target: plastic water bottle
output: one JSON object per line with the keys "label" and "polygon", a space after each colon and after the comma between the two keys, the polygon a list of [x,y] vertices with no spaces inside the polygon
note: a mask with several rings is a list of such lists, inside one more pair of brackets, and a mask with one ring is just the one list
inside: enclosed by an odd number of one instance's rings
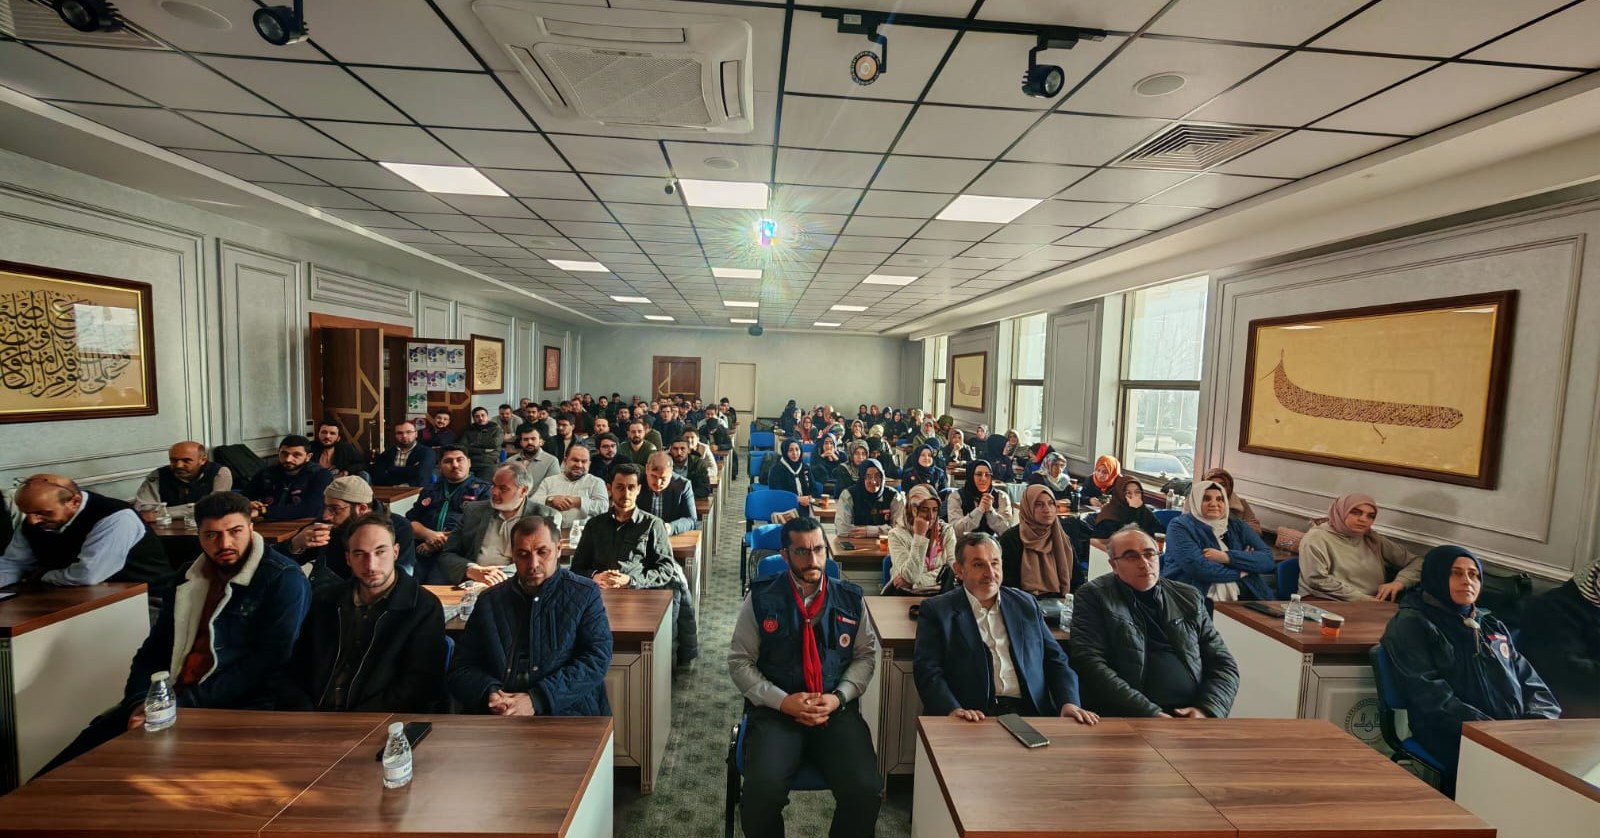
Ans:
{"label": "plastic water bottle", "polygon": [[170,672],[162,671],[150,675],[151,686],[144,703],[145,716],[144,727],[147,731],[156,732],[170,727],[175,723],[177,715],[177,700],[169,684]]}
{"label": "plastic water bottle", "polygon": [[476,588],[464,590],[459,604],[457,616],[462,622],[466,622],[472,614],[475,608],[475,603],[478,596]]}
{"label": "plastic water bottle", "polygon": [[413,773],[412,751],[404,735],[404,723],[395,721],[388,727],[389,737],[383,754],[383,784],[385,788],[401,788],[411,781]]}
{"label": "plastic water bottle", "polygon": [[1284,608],[1284,631],[1292,633],[1298,633],[1302,631],[1305,618],[1304,608],[1301,603],[1301,596],[1294,593]]}

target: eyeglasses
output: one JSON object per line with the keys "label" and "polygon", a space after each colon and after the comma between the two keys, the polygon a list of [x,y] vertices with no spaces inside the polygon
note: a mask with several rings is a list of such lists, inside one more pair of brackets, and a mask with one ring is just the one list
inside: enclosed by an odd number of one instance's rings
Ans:
{"label": "eyeglasses", "polygon": [[824,545],[809,548],[798,546],[791,546],[785,549],[790,553],[800,557],[807,557],[821,555],[825,555],[828,548]]}
{"label": "eyeglasses", "polygon": [[1159,559],[1160,553],[1154,549],[1148,549],[1141,551],[1135,551],[1131,550],[1123,552],[1114,558],[1125,561],[1138,561],[1153,562]]}

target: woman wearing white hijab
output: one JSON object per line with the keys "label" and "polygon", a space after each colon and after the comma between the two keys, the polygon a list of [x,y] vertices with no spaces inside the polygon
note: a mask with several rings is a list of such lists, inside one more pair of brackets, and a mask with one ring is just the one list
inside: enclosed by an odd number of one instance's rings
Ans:
{"label": "woman wearing white hijab", "polygon": [[1165,551],[1162,562],[1162,576],[1194,585],[1214,601],[1251,600],[1269,600],[1277,598],[1268,580],[1275,571],[1275,563],[1270,548],[1244,521],[1230,516],[1227,494],[1219,482],[1202,480],[1195,483],[1185,503],[1185,512],[1167,525]]}

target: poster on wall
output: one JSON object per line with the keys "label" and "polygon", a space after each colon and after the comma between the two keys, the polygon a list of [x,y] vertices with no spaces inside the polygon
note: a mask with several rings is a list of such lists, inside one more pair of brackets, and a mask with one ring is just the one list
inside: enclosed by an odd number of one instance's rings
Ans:
{"label": "poster on wall", "polygon": [[28,422],[157,414],[151,285],[0,261],[0,422]]}
{"label": "poster on wall", "polygon": [[472,392],[476,394],[496,394],[504,392],[504,340],[481,335],[474,334],[470,336],[467,348],[467,362]]}
{"label": "poster on wall", "polygon": [[1495,487],[1516,291],[1492,293],[1256,320],[1249,324],[1240,450],[1252,453],[1491,489]]}
{"label": "poster on wall", "polygon": [[561,348],[553,346],[544,346],[543,373],[543,390],[550,391],[560,390],[561,384]]}
{"label": "poster on wall", "polygon": [[987,351],[951,356],[949,405],[953,408],[983,413],[985,407],[986,395],[985,391]]}

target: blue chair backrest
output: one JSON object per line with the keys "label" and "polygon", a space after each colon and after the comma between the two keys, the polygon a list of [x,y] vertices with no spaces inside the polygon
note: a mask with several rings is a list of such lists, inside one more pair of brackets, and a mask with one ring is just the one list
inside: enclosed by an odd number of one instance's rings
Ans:
{"label": "blue chair backrest", "polygon": [[1163,527],[1170,526],[1171,523],[1182,514],[1181,510],[1161,508],[1162,509],[1153,509],[1153,514],[1156,519]]}
{"label": "blue chair backrest", "polygon": [[801,442],[801,449],[803,454],[810,454],[815,448],[815,443],[811,442]]}
{"label": "blue chair backrest", "polygon": [[748,474],[753,479],[759,477],[761,473],[762,462],[772,452],[756,450],[752,449],[747,457],[748,465]]}
{"label": "blue chair backrest", "polygon": [[1370,652],[1370,658],[1374,672],[1376,690],[1380,703],[1380,708],[1389,712],[1405,710],[1406,704],[1404,696],[1397,688],[1394,682],[1392,664],[1386,652],[1381,645],[1375,645]]}
{"label": "blue chair backrest", "polygon": [[887,586],[890,582],[892,570],[892,558],[889,556],[885,556],[882,563],[882,585]]}
{"label": "blue chair backrest", "polygon": [[455,647],[455,640],[447,634],[445,637],[446,643],[446,649],[445,668],[448,671]]}
{"label": "blue chair backrest", "polygon": [[941,520],[948,521],[948,514],[949,510],[948,501],[950,496],[959,492],[959,488],[955,487],[949,487],[939,492],[939,512]]}
{"label": "blue chair backrest", "polygon": [[[755,579],[761,579],[778,575],[785,572],[787,566],[786,559],[781,555],[773,555],[762,558],[758,564]],[[830,558],[825,563],[825,573],[831,579],[839,579],[841,572],[837,563]]]}
{"label": "blue chair backrest", "polygon": [[776,551],[780,549],[781,543],[781,524],[764,524],[753,529],[748,536],[748,544],[751,550],[765,550]]}
{"label": "blue chair backrest", "polygon": [[1278,564],[1275,570],[1277,592],[1280,599],[1287,600],[1298,591],[1300,575],[1300,563],[1298,555]]}
{"label": "blue chair backrest", "polygon": [[798,509],[799,504],[798,497],[794,492],[767,489],[750,493],[745,500],[744,520],[760,523],[768,523],[774,513]]}
{"label": "blue chair backrest", "polygon": [[775,444],[776,438],[774,433],[770,431],[752,431],[749,438],[749,448],[753,451],[759,449],[771,450],[775,448]]}

